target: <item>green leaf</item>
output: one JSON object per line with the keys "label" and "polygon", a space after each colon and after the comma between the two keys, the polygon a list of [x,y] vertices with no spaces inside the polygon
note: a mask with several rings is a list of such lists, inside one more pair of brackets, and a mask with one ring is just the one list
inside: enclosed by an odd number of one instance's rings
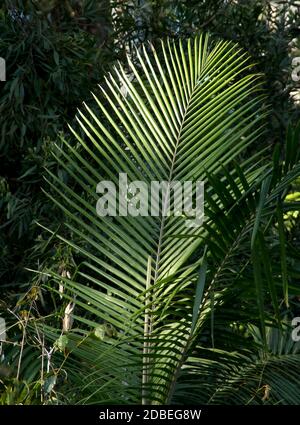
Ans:
{"label": "green leaf", "polygon": [[195,329],[197,321],[199,317],[199,310],[203,297],[205,285],[206,277],[207,266],[206,255],[206,247],[203,256],[202,261],[202,265],[199,272],[199,278],[196,287],[195,301],[194,301],[192,317],[191,331],[191,335],[192,335]]}
{"label": "green leaf", "polygon": [[280,251],[281,269],[281,273],[283,288],[283,294],[285,303],[288,308],[289,306],[289,288],[287,268],[286,242],[284,226],[282,206],[280,200],[277,205],[277,211],[278,229],[279,237]]}
{"label": "green leaf", "polygon": [[44,388],[44,393],[47,395],[51,393],[53,390],[56,384],[57,380],[57,375],[52,375],[48,377],[47,377],[44,383],[43,390]]}
{"label": "green leaf", "polygon": [[56,347],[59,351],[63,352],[66,348],[69,342],[69,340],[67,336],[65,335],[61,335],[54,343],[54,347]]}
{"label": "green leaf", "polygon": [[263,210],[266,200],[270,185],[272,177],[273,176],[269,176],[262,182],[259,201],[253,229],[251,241],[251,249],[254,249],[254,246],[261,219],[262,214]]}
{"label": "green leaf", "polygon": [[[211,315],[210,291],[213,284],[214,329],[217,321],[219,304],[226,303],[226,287],[236,284],[237,266],[232,260],[239,248],[243,251],[252,229],[248,222],[242,223],[238,215],[232,220],[233,210],[245,206],[243,213],[247,218],[253,214],[250,198],[256,190],[256,181],[262,181],[265,169],[258,160],[264,148],[236,166],[241,154],[261,137],[264,131],[264,116],[260,76],[250,73],[252,65],[247,54],[241,52],[236,44],[225,41],[214,41],[207,35],[200,35],[191,40],[162,42],[162,53],[141,47],[134,61],[129,57],[127,67],[118,64],[106,80],[100,96],[94,95],[96,108],[84,104],[77,117],[81,133],[71,130],[74,140],[64,140],[52,150],[60,171],[59,177],[49,169],[50,200],[65,214],[65,227],[58,234],[59,241],[75,253],[81,265],[72,280],[52,273],[53,281],[64,283],[64,298],[76,297],[78,316],[74,317],[79,328],[67,335],[77,341],[64,365],[75,364],[78,359],[93,369],[92,376],[85,377],[89,387],[86,403],[93,396],[96,401],[165,403],[171,401],[187,358]],[[203,225],[195,228],[186,226],[185,214],[164,216],[160,207],[160,215],[99,217],[95,208],[99,197],[95,190],[100,180],[109,180],[117,184],[120,172],[127,174],[129,182],[139,180],[149,185],[153,181],[166,181],[170,186],[173,181],[203,181],[207,184],[205,206],[210,212]],[[269,187],[266,181],[262,187],[261,202],[258,209],[258,220]],[[206,285],[208,259],[213,280]],[[112,336],[108,335],[108,326],[115,330]],[[218,336],[215,328],[214,339],[217,345]],[[101,387],[95,387],[98,377]],[[206,252],[200,260],[199,252]],[[234,279],[229,278],[229,272],[233,273]],[[96,338],[83,338],[87,334]]]}

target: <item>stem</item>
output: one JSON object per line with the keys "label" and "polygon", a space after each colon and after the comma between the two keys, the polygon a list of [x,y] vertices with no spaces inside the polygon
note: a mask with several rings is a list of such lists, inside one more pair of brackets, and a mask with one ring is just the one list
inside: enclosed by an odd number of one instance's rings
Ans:
{"label": "stem", "polygon": [[[149,364],[150,346],[149,339],[151,332],[151,320],[150,311],[147,307],[148,292],[146,292],[145,301],[145,307],[144,330],[144,334],[143,357],[143,361],[142,384],[142,405],[148,404],[147,392],[147,388],[145,388],[149,380]],[[150,255],[148,258],[147,272],[146,283],[146,291],[150,290],[151,284],[151,265],[152,259]]]}

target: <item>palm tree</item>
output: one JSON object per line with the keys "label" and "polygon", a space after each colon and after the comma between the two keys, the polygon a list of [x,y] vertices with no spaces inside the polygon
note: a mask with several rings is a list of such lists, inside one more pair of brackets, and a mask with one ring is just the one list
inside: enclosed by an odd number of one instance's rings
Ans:
{"label": "palm tree", "polygon": [[[167,404],[174,403],[275,403],[298,404],[300,391],[296,383],[300,368],[299,346],[290,339],[290,329],[285,324],[291,298],[298,291],[294,282],[297,275],[296,262],[300,255],[287,238],[284,222],[284,212],[298,208],[297,203],[285,202],[286,196],[300,169],[298,142],[299,129],[289,131],[284,150],[276,148],[272,157],[263,137],[267,111],[262,87],[263,77],[253,73],[250,58],[231,42],[210,39],[208,35],[202,34],[185,42],[163,41],[158,51],[150,44],[137,51],[135,60],[128,58],[128,67],[118,65],[106,79],[101,96],[95,96],[96,107],[84,105],[77,118],[81,131],[72,130],[73,141],[61,140],[52,154],[64,174],[56,175],[49,171],[49,197],[65,213],[64,229],[52,233],[71,249],[76,265],[70,275],[50,272],[45,286],[60,303],[58,295],[63,297],[59,314],[65,314],[63,331],[50,322],[35,324],[57,351],[52,358],[48,378],[65,373],[68,379],[63,389],[70,402],[85,403]],[[98,182],[109,180],[117,185],[120,173],[126,173],[129,181],[165,181],[169,190],[173,182],[201,181],[205,183],[205,218],[202,226],[190,227],[186,224],[190,218],[184,214],[164,216],[162,204],[159,216],[98,216],[96,210]]]}

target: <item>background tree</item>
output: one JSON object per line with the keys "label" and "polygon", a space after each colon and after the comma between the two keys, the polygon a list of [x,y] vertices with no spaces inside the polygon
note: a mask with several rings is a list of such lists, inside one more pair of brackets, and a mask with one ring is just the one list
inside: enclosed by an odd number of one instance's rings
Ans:
{"label": "background tree", "polygon": [[103,72],[112,55],[107,45],[111,30],[110,12],[106,1],[53,1],[49,2],[21,1],[5,1],[0,10],[0,56],[6,58],[7,70],[7,83],[1,83],[0,105],[1,135],[0,141],[1,177],[0,224],[1,228],[0,239],[0,274],[2,286],[27,284],[31,277],[24,269],[32,264],[32,256],[41,237],[40,233],[35,224],[36,220],[59,223],[59,219],[41,192],[45,165],[50,166],[49,150],[59,131],[64,133],[68,122],[72,122],[78,106],[85,98],[90,97],[90,92],[102,78]]}

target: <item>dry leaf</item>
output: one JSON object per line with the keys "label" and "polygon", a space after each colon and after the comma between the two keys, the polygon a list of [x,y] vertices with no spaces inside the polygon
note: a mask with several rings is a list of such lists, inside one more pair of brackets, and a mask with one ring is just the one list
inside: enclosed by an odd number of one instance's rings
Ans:
{"label": "dry leaf", "polygon": [[[65,278],[71,279],[71,277],[70,272],[64,269],[60,273],[62,277]],[[64,287],[63,282],[60,282],[59,287],[60,300],[61,298],[62,300],[62,295],[64,292]]]}
{"label": "dry leaf", "polygon": [[73,320],[72,313],[75,307],[75,302],[69,302],[65,309],[64,313],[65,313],[63,320],[63,332],[67,332],[72,328]]}
{"label": "dry leaf", "polygon": [[271,387],[269,385],[265,385],[261,388],[264,390],[264,395],[262,399],[262,401],[265,401],[269,399]]}

